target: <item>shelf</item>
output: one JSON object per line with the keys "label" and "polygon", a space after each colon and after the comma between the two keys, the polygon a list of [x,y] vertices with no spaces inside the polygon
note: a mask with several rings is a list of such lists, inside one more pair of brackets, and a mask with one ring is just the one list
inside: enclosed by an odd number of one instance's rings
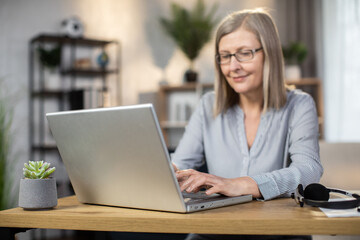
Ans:
{"label": "shelf", "polygon": [[287,80],[285,81],[287,85],[291,85],[304,86],[317,85],[321,84],[321,83],[320,79],[316,78],[303,78],[301,79]]}
{"label": "shelf", "polygon": [[212,83],[185,83],[187,84],[177,85],[178,86],[170,85],[165,85],[161,86],[161,91],[167,92],[184,91],[192,91],[198,88],[204,89],[205,88],[213,88],[214,84]]}
{"label": "shelf", "polygon": [[61,98],[68,93],[61,90],[46,90],[44,91],[35,91],[31,93],[31,96],[34,97],[47,97],[51,98],[52,97],[57,98]]}
{"label": "shelf", "polygon": [[66,75],[72,75],[89,76],[101,76],[109,74],[117,73],[118,71],[114,69],[115,70],[100,69],[94,68],[90,68],[92,69],[71,69],[63,70],[62,69],[61,74]]}
{"label": "shelf", "polygon": [[42,34],[35,37],[31,40],[31,43],[38,42],[56,43],[63,44],[75,44],[85,46],[104,46],[113,43],[118,43],[115,41],[107,41],[94,39],[82,38],[72,38],[62,35],[44,34]]}
{"label": "shelf", "polygon": [[32,148],[33,150],[40,151],[58,151],[58,149],[56,145],[54,144],[48,144],[46,145],[33,145]]}
{"label": "shelf", "polygon": [[[112,97],[108,90],[110,82],[118,81],[120,64],[119,51],[120,45],[118,41],[114,40],[104,40],[85,38],[76,38],[58,34],[41,33],[31,38],[29,45],[29,127],[30,158],[38,157],[39,152],[44,159],[48,156],[53,157],[53,152],[58,152],[55,141],[50,141],[50,144],[43,144],[47,138],[51,139],[49,129],[44,117],[47,112],[63,111],[104,106],[102,105]],[[38,53],[38,48],[42,46],[47,48],[47,45],[57,45],[61,46],[61,57],[56,74],[57,78],[51,79],[55,82],[48,81],[50,75],[45,73],[45,68]],[[88,52],[92,59],[99,51],[107,51],[109,54],[112,65],[105,68],[95,65],[81,68],[76,65],[79,52]],[[110,78],[106,76],[113,74]]]}

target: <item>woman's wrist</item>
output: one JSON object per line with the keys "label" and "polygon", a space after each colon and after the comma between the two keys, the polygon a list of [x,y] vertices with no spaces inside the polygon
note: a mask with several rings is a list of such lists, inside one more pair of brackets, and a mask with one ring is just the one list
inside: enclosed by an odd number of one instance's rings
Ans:
{"label": "woman's wrist", "polygon": [[252,178],[248,176],[244,177],[241,177],[236,180],[240,181],[238,182],[240,189],[239,188],[240,194],[241,195],[250,194],[255,198],[261,198],[262,196],[258,186],[255,180]]}

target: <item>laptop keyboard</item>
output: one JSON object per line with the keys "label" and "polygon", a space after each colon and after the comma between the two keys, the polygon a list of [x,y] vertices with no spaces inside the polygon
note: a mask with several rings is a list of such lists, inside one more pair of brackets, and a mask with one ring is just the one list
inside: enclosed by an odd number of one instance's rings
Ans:
{"label": "laptop keyboard", "polygon": [[222,198],[223,196],[219,194],[206,195],[205,191],[201,191],[196,193],[189,193],[184,191],[182,193],[184,200],[186,203],[190,203],[203,202],[207,200],[211,201],[218,198]]}

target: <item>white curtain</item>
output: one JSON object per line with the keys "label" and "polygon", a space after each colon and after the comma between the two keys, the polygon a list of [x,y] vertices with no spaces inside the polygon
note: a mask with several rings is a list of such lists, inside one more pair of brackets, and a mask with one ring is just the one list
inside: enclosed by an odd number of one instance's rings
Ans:
{"label": "white curtain", "polygon": [[360,142],[360,0],[322,0],[322,29],[323,33],[322,37],[323,47],[322,51],[323,57],[321,65],[323,78],[325,117],[324,121],[325,131],[325,140],[331,142]]}

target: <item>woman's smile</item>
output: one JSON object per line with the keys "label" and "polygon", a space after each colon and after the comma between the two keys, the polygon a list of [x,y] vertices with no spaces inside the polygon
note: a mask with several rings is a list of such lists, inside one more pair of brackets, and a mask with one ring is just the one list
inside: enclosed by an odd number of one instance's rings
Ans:
{"label": "woman's smile", "polygon": [[233,80],[234,82],[239,83],[246,81],[246,78],[250,75],[248,74],[243,74],[239,75],[230,76]]}

